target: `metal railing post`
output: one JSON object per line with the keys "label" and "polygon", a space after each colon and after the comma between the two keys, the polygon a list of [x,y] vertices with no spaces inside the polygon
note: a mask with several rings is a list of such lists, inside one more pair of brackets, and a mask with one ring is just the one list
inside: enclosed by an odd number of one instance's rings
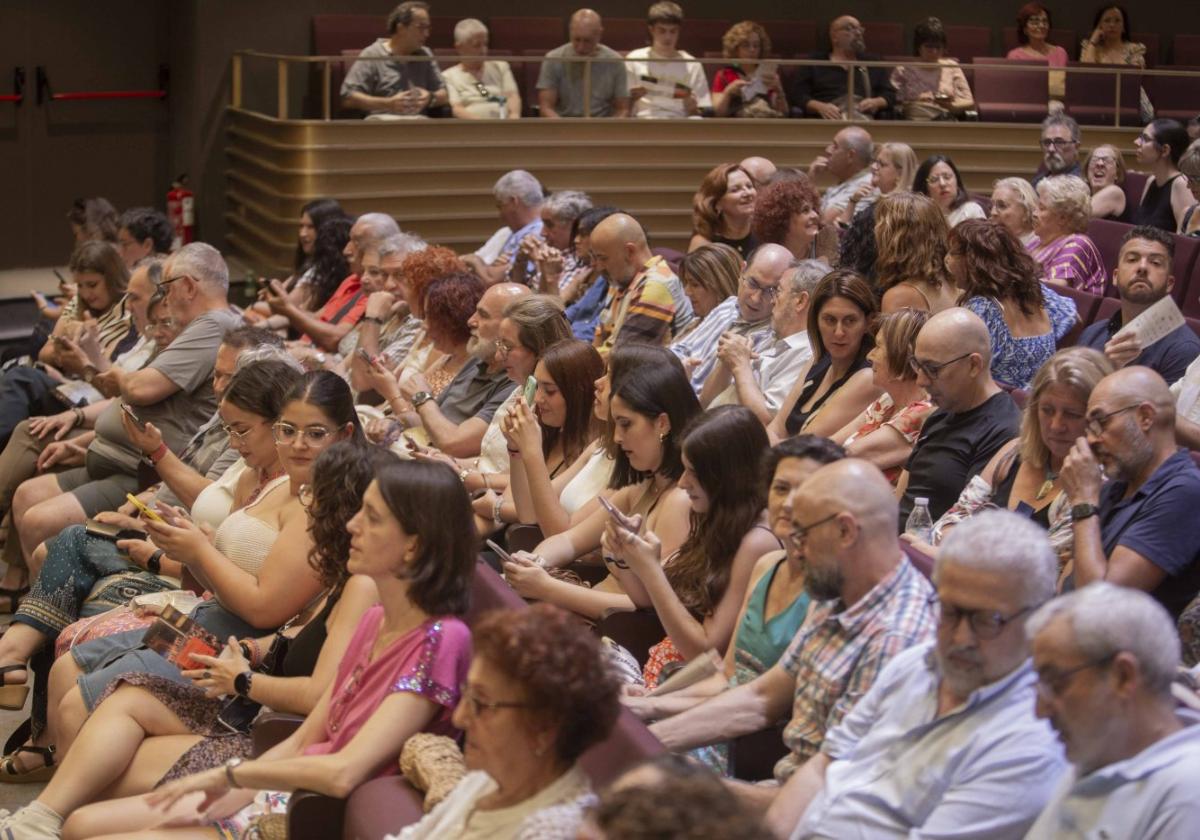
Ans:
{"label": "metal railing post", "polygon": [[331,101],[332,95],[331,87],[332,81],[332,64],[327,61],[322,64],[322,84],[323,94],[322,99],[323,115],[324,121],[330,121],[332,118],[332,105]]}
{"label": "metal railing post", "polygon": [[592,58],[587,56],[584,66],[584,118],[591,118],[591,80]]}
{"label": "metal railing post", "polygon": [[848,75],[848,89],[846,105],[846,118],[851,119],[851,114],[857,114],[857,109],[854,104],[855,76],[857,65],[852,62],[850,68]]}
{"label": "metal railing post", "polygon": [[278,91],[277,112],[279,120],[288,119],[288,62],[284,59],[280,59],[277,63],[278,81],[277,79]]}
{"label": "metal railing post", "polygon": [[237,108],[242,108],[243,90],[243,56],[236,53],[232,55],[231,78],[231,106]]}

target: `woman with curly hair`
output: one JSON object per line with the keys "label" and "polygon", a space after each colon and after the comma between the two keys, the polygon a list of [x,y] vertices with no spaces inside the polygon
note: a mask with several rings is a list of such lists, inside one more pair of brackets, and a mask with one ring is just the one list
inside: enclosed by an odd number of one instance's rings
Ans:
{"label": "woman with curly hair", "polygon": [[876,267],[878,286],[882,290],[881,309],[884,314],[905,307],[925,310],[932,314],[956,305],[957,292],[945,266],[949,228],[945,214],[932,199],[915,193],[905,192],[886,196],[877,201],[875,236],[878,252]]}
{"label": "woman with curly hair", "polygon": [[[124,795],[145,793],[162,782],[218,766],[235,757],[250,758],[252,746],[246,717],[243,731],[230,731],[219,719],[231,697],[241,697],[250,713],[259,705],[284,713],[309,715],[331,681],[362,616],[380,597],[372,581],[365,576],[350,577],[346,567],[351,541],[345,527],[362,504],[362,496],[377,471],[397,459],[387,451],[352,441],[333,445],[318,457],[312,485],[300,497],[308,506],[308,529],[312,539],[308,561],[325,588],[321,597],[284,632],[260,638],[229,639],[222,656],[196,656],[204,667],[184,674],[192,680],[189,686],[156,677],[127,680],[104,700],[80,734],[80,748],[67,754],[41,801],[64,817],[114,786]],[[116,760],[97,768],[96,755],[88,749],[89,739],[106,735],[104,749]]]}
{"label": "woman with curly hair", "polygon": [[1028,248],[1030,241],[1034,238],[1033,227],[1038,198],[1035,191],[1026,179],[1018,177],[1009,177],[994,181],[991,199],[992,203],[989,218],[1001,224],[1020,241],[1023,247]]}
{"label": "woman with curly hair", "polygon": [[1058,294],[1038,280],[1038,265],[1006,228],[995,222],[969,219],[951,231],[947,265],[961,292],[958,304],[975,312],[986,324],[990,336],[992,377],[1001,385],[1012,388],[1027,388],[1037,372],[1054,353],[1058,341],[1079,321],[1074,300]]}
{"label": "woman with curly hair", "polygon": [[693,198],[693,234],[688,247],[689,253],[702,245],[716,243],[731,246],[745,259],[758,243],[751,229],[751,218],[754,212],[757,193],[753,177],[737,164],[724,163],[710,170]]}
{"label": "woman with curly hair", "polygon": [[836,230],[820,222],[820,199],[810,179],[805,175],[798,173],[772,183],[761,192],[754,208],[752,230],[760,243],[774,243],[786,247],[796,259],[822,259],[831,263],[837,252],[838,240]]}
{"label": "woman with curly hair", "polygon": [[[397,758],[409,737],[419,732],[456,736],[461,686],[472,687],[468,674],[472,634],[460,617],[467,609],[478,540],[471,526],[469,500],[454,472],[441,465],[397,460],[383,467],[362,496],[362,506],[345,527],[351,537],[347,572],[372,579],[380,602],[365,611],[336,666],[336,673],[305,721],[291,736],[253,760],[232,759],[221,766],[169,782],[148,795],[113,800],[78,811],[65,828],[66,837],[178,838],[197,837],[197,828],[207,827],[207,835],[245,837],[253,821],[262,814],[286,810],[288,791],[306,789],[344,799],[363,781],[399,771]],[[36,815],[9,817],[10,824],[52,826],[57,817],[47,802]],[[97,742],[87,754],[107,761],[112,750]],[[556,662],[556,680],[570,670]]]}
{"label": "woman with curly hair", "polygon": [[589,781],[578,761],[585,751],[608,736],[619,714],[618,685],[608,669],[597,638],[572,615],[548,605],[536,605],[526,610],[498,610],[487,615],[474,629],[474,654],[454,720],[466,733],[465,761],[468,773],[442,802],[419,822],[400,831],[396,840],[441,840],[445,838],[487,838],[499,840],[522,838],[574,838],[586,807],[594,801]]}
{"label": "woman with curly hair", "polygon": [[717,72],[712,82],[712,97],[715,114],[719,117],[787,117],[788,107],[779,76],[772,65],[763,61],[771,53],[771,41],[764,28],[754,21],[745,20],[733,25],[722,37],[722,54],[732,62]]}
{"label": "woman with curly hair", "polygon": [[766,520],[764,487],[757,471],[746,466],[759,464],[769,446],[764,427],[750,410],[740,406],[722,406],[698,416],[684,430],[679,488],[686,493],[691,505],[691,526],[685,543],[664,559],[661,542],[652,530],[641,529],[641,517],[610,518],[602,541],[605,563],[637,607],[654,609],[668,636],[651,648],[643,673],[644,683],[649,690],[658,686],[665,665],[690,660],[712,649],[724,654],[734,633],[752,570],[762,555],[783,547]]}

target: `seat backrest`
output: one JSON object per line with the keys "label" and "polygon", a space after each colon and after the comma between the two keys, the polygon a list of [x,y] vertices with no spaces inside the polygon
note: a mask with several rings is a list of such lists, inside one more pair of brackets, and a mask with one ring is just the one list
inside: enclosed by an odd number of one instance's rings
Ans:
{"label": "seat backrest", "polygon": [[990,27],[963,25],[945,25],[944,30],[947,37],[947,51],[949,55],[964,57],[979,55],[987,55],[992,53],[992,31]]}
{"label": "seat backrest", "polygon": [[1139,205],[1146,182],[1149,178],[1149,174],[1131,172],[1127,171],[1125,178],[1121,186],[1126,198],[1126,208],[1122,221],[1132,218],[1133,211]]}
{"label": "seat backrest", "polygon": [[1056,344],[1058,349],[1074,345],[1084,327],[1092,322],[1096,310],[1100,303],[1100,297],[1066,286],[1064,287],[1055,287],[1054,291],[1071,298],[1075,302],[1079,321]]}
{"label": "seat backrest", "polygon": [[526,602],[483,560],[477,559],[474,574],[472,580],[470,605],[464,621],[471,627],[486,613],[496,609],[525,609]]}
{"label": "seat backrest", "polygon": [[911,53],[904,41],[904,24],[896,22],[874,21],[864,21],[865,33],[865,42],[868,52],[878,55],[901,54],[906,56]]}
{"label": "seat backrest", "polygon": [[314,14],[312,21],[313,49],[315,55],[336,55],[350,49],[360,51],[378,38],[386,36],[385,28],[386,22],[385,17],[378,15],[346,14]]}
{"label": "seat backrest", "polygon": [[1103,297],[1100,301],[1093,316],[1093,323],[1098,323],[1110,319],[1120,308],[1120,300],[1115,297]]}
{"label": "seat backrest", "polygon": [[[1079,48],[1079,41],[1074,30],[1061,28],[1052,28],[1048,35],[1048,43],[1063,47],[1070,57],[1076,56]],[[1007,53],[1018,46],[1017,32],[1016,27],[1003,27],[1002,32],[1002,40],[1003,52]]]}
{"label": "seat backrest", "polygon": [[613,730],[605,740],[588,749],[580,758],[580,763],[596,790],[602,789],[627,770],[647,759],[665,752],[665,748],[640,720],[627,709],[623,708]]}
{"label": "seat backrest", "polygon": [[[1182,308],[1190,298],[1194,298],[1200,295],[1200,288],[1194,284],[1197,263],[1200,259],[1200,238],[1173,235],[1175,249],[1172,266],[1172,274],[1175,279],[1172,295]],[[1194,311],[1195,307],[1189,307]]]}
{"label": "seat backrest", "polygon": [[539,50],[542,54],[566,42],[566,19],[561,17],[517,17],[493,16],[488,19],[489,35],[489,48],[493,53],[510,55],[529,54],[528,50]]}
{"label": "seat backrest", "polygon": [[1200,319],[1187,317],[1189,318],[1185,318],[1188,326],[1197,337],[1200,338]]}
{"label": "seat backrest", "polygon": [[686,18],[680,37],[680,48],[697,57],[710,50],[720,50],[722,46],[722,35],[731,27],[731,22],[725,19],[693,18]]}
{"label": "seat backrest", "polygon": [[1044,74],[1014,69],[1019,66],[1044,66],[1045,62],[1031,61],[1013,61],[988,57],[975,57],[972,61],[974,73],[974,90],[976,101],[983,119],[1010,119],[1018,117],[1020,112],[1034,116],[1044,113],[1047,100],[1047,82]]}
{"label": "seat backrest", "polygon": [[603,42],[608,46],[617,51],[628,51],[646,46],[650,43],[646,18],[622,18],[606,16],[603,20]]}
{"label": "seat backrest", "polygon": [[[1072,73],[1067,76],[1065,99],[1066,110],[1078,121],[1094,124],[1099,123],[1111,126],[1114,116],[1114,81],[1112,75],[1095,73]],[[1119,86],[1120,104],[1122,124],[1138,124],[1140,91],[1143,77],[1138,73],[1122,73]],[[1069,67],[1095,67],[1077,62],[1068,62]]]}
{"label": "seat backrest", "polygon": [[1131,40],[1136,43],[1142,43],[1146,48],[1145,59],[1147,67],[1153,67],[1162,62],[1163,60],[1161,53],[1161,39],[1159,34],[1146,32],[1131,32]]}
{"label": "seat backrest", "polygon": [[[1156,116],[1173,118],[1185,121],[1196,115],[1198,109],[1196,92],[1197,84],[1195,78],[1184,76],[1152,76],[1146,78],[1147,93],[1154,105]],[[1175,71],[1200,71],[1200,55],[1196,55],[1190,63],[1184,64],[1176,60],[1168,69]],[[1197,38],[1198,43],[1197,50],[1200,50],[1200,36],[1190,36]]]}
{"label": "seat backrest", "polygon": [[1176,34],[1174,38],[1171,60],[1172,65],[1200,65],[1200,34]]}
{"label": "seat backrest", "polygon": [[[759,22],[767,32],[772,44],[772,50],[781,55],[790,57],[815,52],[818,48],[816,22],[811,20],[792,20],[764,19]],[[720,44],[714,48],[719,49]]]}
{"label": "seat backrest", "polygon": [[1105,287],[1107,295],[1112,284],[1112,275],[1115,268],[1122,238],[1132,226],[1125,223],[1102,219],[1092,219],[1088,224],[1086,233],[1096,246],[1101,256],[1105,270],[1106,282]]}

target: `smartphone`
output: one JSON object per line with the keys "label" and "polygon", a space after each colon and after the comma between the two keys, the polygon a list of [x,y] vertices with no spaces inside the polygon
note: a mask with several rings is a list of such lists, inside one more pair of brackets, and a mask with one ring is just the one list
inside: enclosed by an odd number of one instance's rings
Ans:
{"label": "smartphone", "polygon": [[166,524],[165,520],[158,513],[147,506],[139,499],[131,493],[127,493],[126,498],[145,518],[158,523]]}
{"label": "smartphone", "polygon": [[85,531],[87,535],[115,542],[119,540],[144,540],[149,538],[145,532],[139,530],[123,528],[109,523],[103,523],[90,518],[85,521]]}
{"label": "smartphone", "polygon": [[537,385],[536,377],[530,375],[524,384],[523,395],[526,402],[531,408],[533,406],[536,393]]}
{"label": "smartphone", "polygon": [[127,403],[121,403],[121,410],[128,416],[131,421],[140,426],[143,425],[141,420]]}
{"label": "smartphone", "polygon": [[493,551],[494,551],[503,563],[513,562],[513,558],[508,552],[491,539],[486,539],[485,544]]}
{"label": "smartphone", "polygon": [[409,451],[415,454],[421,452],[421,446],[410,436],[406,434],[401,435],[404,444]]}
{"label": "smartphone", "polygon": [[360,347],[357,349],[357,353],[360,358],[370,366],[373,366],[374,360],[372,356]]}

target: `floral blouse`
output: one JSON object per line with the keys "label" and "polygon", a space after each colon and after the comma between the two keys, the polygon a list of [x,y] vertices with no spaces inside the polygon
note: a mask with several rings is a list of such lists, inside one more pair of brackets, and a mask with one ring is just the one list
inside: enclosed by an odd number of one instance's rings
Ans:
{"label": "floral blouse", "polygon": [[1014,337],[1005,321],[1003,305],[991,297],[976,296],[966,300],[965,307],[976,313],[984,321],[989,333],[992,353],[991,370],[993,378],[1002,385],[1014,388],[1028,388],[1033,378],[1044,362],[1055,353],[1058,341],[1079,321],[1074,300],[1058,294],[1043,284],[1045,310],[1051,325],[1050,332],[1035,336]]}
{"label": "floral blouse", "polygon": [[[926,419],[933,409],[933,403],[927,399],[915,401],[901,408],[897,408],[890,396],[885,393],[868,406],[865,415],[865,421],[843,444],[848,448],[854,441],[871,433],[885,426],[889,426],[896,430],[910,445],[914,445]],[[894,485],[903,470],[903,466],[897,466],[883,471],[885,475]]]}

